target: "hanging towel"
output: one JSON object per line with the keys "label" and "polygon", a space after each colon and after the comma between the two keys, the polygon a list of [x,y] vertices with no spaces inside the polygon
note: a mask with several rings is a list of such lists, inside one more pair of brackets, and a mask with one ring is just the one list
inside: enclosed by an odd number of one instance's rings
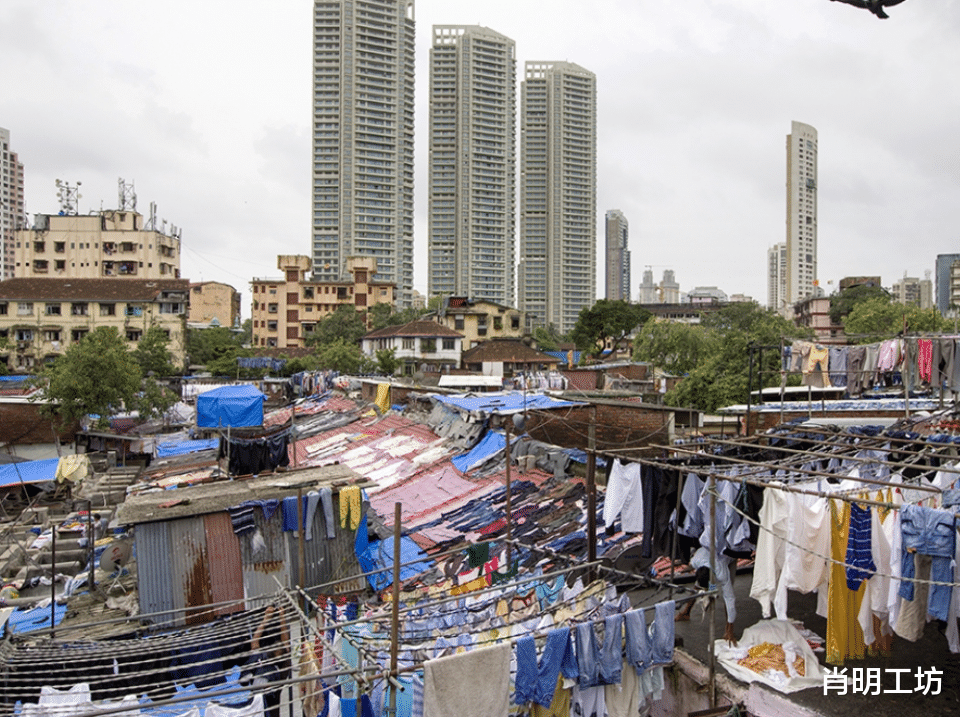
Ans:
{"label": "hanging towel", "polygon": [[511,648],[508,642],[497,645],[424,662],[424,714],[430,717],[507,717],[509,705]]}

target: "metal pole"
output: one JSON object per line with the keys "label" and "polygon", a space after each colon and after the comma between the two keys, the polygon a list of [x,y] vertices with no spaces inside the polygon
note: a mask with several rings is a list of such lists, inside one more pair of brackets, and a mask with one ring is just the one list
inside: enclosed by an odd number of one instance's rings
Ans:
{"label": "metal pole", "polygon": [[[394,515],[394,545],[393,568],[392,601],[390,657],[390,675],[395,678],[397,674],[399,639],[399,607],[400,587],[401,503],[396,501]],[[389,702],[387,711],[389,715],[396,715],[397,689],[394,685],[390,690]]]}
{"label": "metal pole", "polygon": [[[586,482],[588,505],[588,562],[596,562],[596,482],[595,478],[596,468],[596,427],[597,405],[592,404],[591,419],[588,431],[588,457]],[[592,583],[594,572],[591,567],[589,574]]]}
{"label": "metal pole", "polygon": [[752,387],[753,365],[753,358],[754,348],[752,343],[748,345],[749,354],[748,373],[748,388],[747,405],[744,429],[744,436],[750,436],[750,419],[752,400]]}
{"label": "metal pole", "polygon": [[[710,596],[709,637],[709,700],[711,709],[716,707],[715,675],[715,626],[716,604],[715,596]],[[710,571],[711,585],[715,585],[717,580],[716,575],[716,478],[712,474],[709,478],[711,527],[710,534]]]}
{"label": "metal pole", "polygon": [[52,531],[51,558],[51,603],[50,607],[51,629],[50,638],[55,639],[55,621],[56,599],[56,548],[57,526],[53,525],[51,529]]}
{"label": "metal pole", "polygon": [[88,510],[88,515],[87,524],[89,539],[90,558],[89,573],[89,589],[92,591],[95,587],[95,568],[94,564],[95,560],[95,538],[92,520],[93,511],[92,510],[92,500],[87,500]]}

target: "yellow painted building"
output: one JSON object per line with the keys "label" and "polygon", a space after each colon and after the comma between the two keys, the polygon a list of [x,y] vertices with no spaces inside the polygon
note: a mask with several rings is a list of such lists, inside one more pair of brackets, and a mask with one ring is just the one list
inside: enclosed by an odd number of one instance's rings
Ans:
{"label": "yellow painted building", "polygon": [[90,278],[175,279],[180,278],[180,237],[145,227],[143,215],[131,210],[105,210],[89,215],[57,215],[35,214],[33,227],[16,231],[14,255],[14,276],[20,278]]}
{"label": "yellow painted building", "polygon": [[217,325],[228,328],[232,328],[239,324],[241,308],[241,294],[230,285],[224,283],[212,282],[191,283],[190,288],[189,312],[187,320],[189,325],[197,327],[208,327],[212,325]]}
{"label": "yellow painted building", "polygon": [[174,366],[183,367],[185,360],[185,325],[189,295],[189,281],[177,279],[85,279],[15,278],[0,282],[0,361],[5,361],[12,372],[31,372],[66,351],[73,344],[80,341],[86,333],[101,326],[115,326],[133,349],[151,326],[160,326],[170,338],[168,346]]}
{"label": "yellow painted building", "polygon": [[377,272],[376,258],[366,256],[348,258],[347,265],[353,281],[328,282],[310,281],[306,277],[311,265],[311,257],[299,255],[279,255],[277,265],[284,275],[275,279],[256,278],[251,281],[252,299],[252,346],[276,348],[303,347],[318,322],[344,305],[351,306],[362,312],[377,304],[394,304],[396,296],[395,284],[374,281]]}

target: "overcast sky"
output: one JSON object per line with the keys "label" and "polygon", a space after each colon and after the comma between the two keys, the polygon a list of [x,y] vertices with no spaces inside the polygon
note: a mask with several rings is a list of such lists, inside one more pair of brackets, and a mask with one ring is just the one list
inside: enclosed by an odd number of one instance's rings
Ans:
{"label": "overcast sky", "polygon": [[[519,79],[526,61],[569,60],[596,73],[598,89],[598,295],[603,295],[603,216],[611,207],[623,210],[630,224],[633,299],[646,265],[658,279],[671,268],[683,291],[706,285],[766,301],[766,250],[785,237],[785,139],[795,119],[819,130],[819,279],[829,293],[843,275],[881,275],[884,285],[933,270],[936,254],[960,251],[960,3],[955,0],[906,0],[883,21],[866,11],[828,0],[482,0],[417,0],[416,233],[415,289],[426,292],[426,157],[429,42],[433,24],[481,24],[516,40]],[[141,213],[156,201],[159,216],[183,229],[182,275],[192,280],[222,280],[244,292],[244,316],[248,318],[250,277],[277,276],[277,253],[310,253],[311,0],[94,0],[3,0],[0,4],[0,121],[25,167],[27,213],[56,213],[56,178],[81,184],[80,212],[117,207],[117,178],[135,183]]]}

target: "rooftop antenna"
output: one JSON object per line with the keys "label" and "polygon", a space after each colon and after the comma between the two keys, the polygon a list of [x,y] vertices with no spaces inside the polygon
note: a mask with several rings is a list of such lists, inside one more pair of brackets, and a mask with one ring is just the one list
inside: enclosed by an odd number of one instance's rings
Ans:
{"label": "rooftop antenna", "polygon": [[128,183],[122,178],[118,178],[118,209],[122,211],[127,210],[136,211],[137,199],[133,182]]}
{"label": "rooftop antenna", "polygon": [[75,185],[56,179],[55,183],[57,188],[57,197],[60,203],[60,215],[76,215],[78,212],[78,201],[83,197],[79,193],[81,182],[77,181]]}
{"label": "rooftop antenna", "polygon": [[157,215],[157,206],[155,202],[150,202],[149,209],[149,217],[146,226],[146,230],[151,231],[156,231]]}

